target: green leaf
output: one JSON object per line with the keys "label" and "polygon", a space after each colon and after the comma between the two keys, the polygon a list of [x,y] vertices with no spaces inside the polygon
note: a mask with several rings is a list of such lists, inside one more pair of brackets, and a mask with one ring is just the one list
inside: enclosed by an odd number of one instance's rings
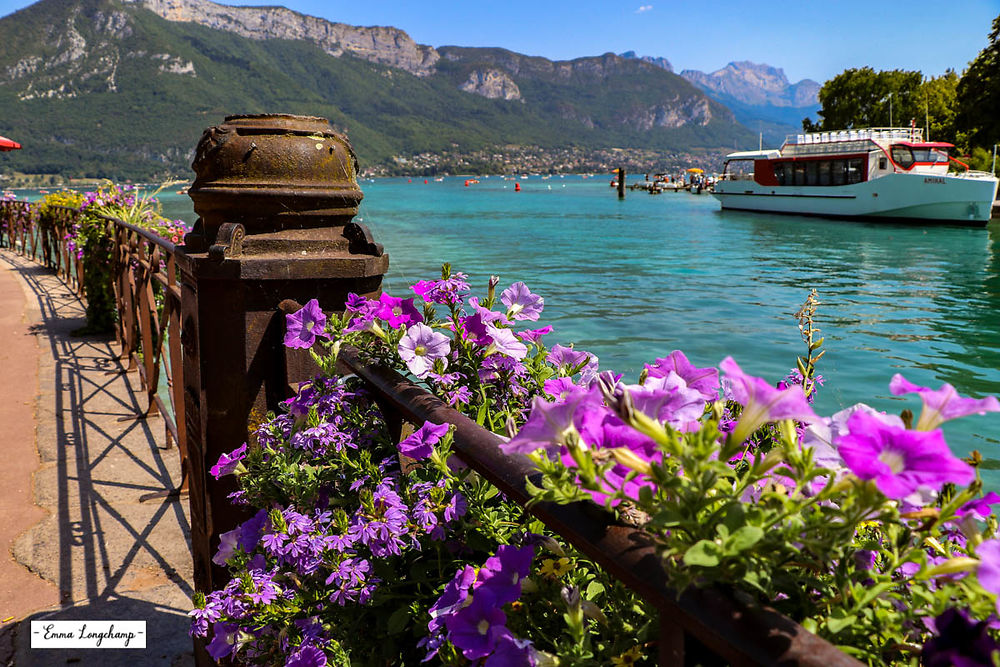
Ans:
{"label": "green leaf", "polygon": [[599,595],[604,592],[605,588],[601,583],[595,581],[590,583],[587,587],[585,594],[585,599],[593,601]]}
{"label": "green leaf", "polygon": [[708,540],[701,540],[687,550],[683,558],[683,562],[688,566],[715,567],[720,563],[720,555],[721,549],[715,542]]}
{"label": "green leaf", "polygon": [[388,634],[397,634],[403,631],[406,627],[409,621],[410,616],[410,612],[409,608],[404,606],[392,613],[388,620]]}
{"label": "green leaf", "polygon": [[[827,628],[831,634],[837,634],[842,630],[849,627],[855,623],[856,619],[856,615],[851,614],[838,617],[831,616],[826,622]],[[835,613],[845,614],[844,610],[836,610]]]}
{"label": "green leaf", "polygon": [[726,543],[726,552],[730,554],[735,554],[750,548],[762,539],[764,535],[764,531],[760,527],[754,526],[744,526],[734,532]]}

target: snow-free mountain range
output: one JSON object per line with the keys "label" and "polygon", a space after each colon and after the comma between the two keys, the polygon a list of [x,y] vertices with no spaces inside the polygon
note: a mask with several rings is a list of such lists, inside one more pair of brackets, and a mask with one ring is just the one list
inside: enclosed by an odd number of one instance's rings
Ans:
{"label": "snow-free mountain range", "polygon": [[231,7],[204,0],[42,0],[0,20],[0,134],[15,137],[25,148],[4,156],[5,168],[35,173],[134,178],[188,174],[192,151],[203,129],[231,114],[281,112],[324,116],[350,136],[363,164],[406,165],[417,155],[474,154],[498,160],[529,147],[555,154],[638,150],[669,154],[707,155],[756,144],[759,131],[772,136],[796,130],[805,116],[815,116],[818,84],[807,80],[792,84],[777,68],[739,61],[711,74],[686,70],[676,75],[666,58],[609,53],[567,61],[552,61],[495,48],[420,45],[397,27],[353,27],[277,7]]}

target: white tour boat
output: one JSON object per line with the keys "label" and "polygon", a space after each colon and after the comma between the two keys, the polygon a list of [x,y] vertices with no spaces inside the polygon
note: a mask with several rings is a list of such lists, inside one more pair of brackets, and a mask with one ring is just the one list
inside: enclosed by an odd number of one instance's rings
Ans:
{"label": "white tour boat", "polygon": [[[790,135],[780,149],[739,152],[727,155],[723,177],[715,185],[713,195],[720,200],[723,209],[730,209],[836,217],[884,219],[985,225],[990,219],[999,180],[990,173],[973,171],[947,154],[953,144],[924,141],[921,128],[883,128]],[[952,163],[966,168],[962,173],[948,172]]]}

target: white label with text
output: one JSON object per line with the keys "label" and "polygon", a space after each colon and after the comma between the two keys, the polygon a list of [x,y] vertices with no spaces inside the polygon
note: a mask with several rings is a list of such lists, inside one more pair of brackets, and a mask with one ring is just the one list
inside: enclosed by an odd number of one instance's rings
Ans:
{"label": "white label with text", "polygon": [[31,649],[60,648],[89,648],[108,649],[115,648],[144,649],[146,645],[146,621],[68,620],[31,621]]}

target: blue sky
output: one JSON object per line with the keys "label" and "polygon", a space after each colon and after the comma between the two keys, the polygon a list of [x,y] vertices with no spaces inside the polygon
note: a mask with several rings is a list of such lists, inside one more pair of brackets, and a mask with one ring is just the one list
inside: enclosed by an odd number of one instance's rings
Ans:
{"label": "blue sky", "polygon": [[[792,82],[808,77],[822,82],[849,67],[920,70],[926,75],[939,75],[949,67],[961,72],[986,44],[992,20],[1000,13],[1000,0],[910,0],[906,2],[878,0],[806,0],[750,2],[727,0],[578,0],[572,1],[486,0],[432,0],[428,2],[368,0],[272,0],[268,2],[223,2],[243,5],[281,4],[297,11],[352,25],[390,25],[407,31],[417,42],[430,45],[494,46],[557,60],[632,50],[639,54],[668,57],[677,72],[686,68],[712,72],[735,60],[748,60],[783,68]],[[0,0],[0,15],[6,15],[31,3],[24,0]]]}

